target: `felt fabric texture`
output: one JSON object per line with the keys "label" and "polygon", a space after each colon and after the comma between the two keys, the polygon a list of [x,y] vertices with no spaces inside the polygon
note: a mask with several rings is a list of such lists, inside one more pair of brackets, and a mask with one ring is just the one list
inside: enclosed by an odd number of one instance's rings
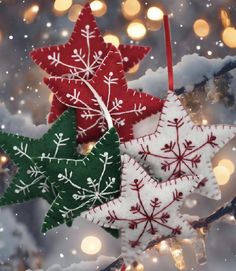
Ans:
{"label": "felt fabric texture", "polygon": [[120,184],[121,166],[119,146],[119,138],[114,128],[110,128],[96,144],[90,153],[83,159],[78,160],[68,159],[59,159],[43,156],[35,160],[43,169],[49,177],[49,181],[55,186],[59,193],[52,205],[46,216],[43,224],[42,231],[45,232],[64,223],[69,219],[73,219],[80,215],[84,211],[106,202],[119,196],[120,192]]}
{"label": "felt fabric texture", "polygon": [[87,81],[94,88],[105,104],[111,116],[121,141],[128,140],[133,138],[133,125],[143,119],[158,112],[162,109],[164,101],[150,95],[133,90],[128,88],[124,75],[120,52],[114,47],[112,48],[92,79],[88,80],[72,80],[70,79],[57,77],[45,78],[45,82],[60,101],[68,106],[76,108],[77,118],[78,142],[83,143],[95,141],[101,137],[101,136],[107,128],[107,124],[105,120],[104,114],[86,83]]}
{"label": "felt fabric texture", "polygon": [[33,139],[26,137],[0,132],[0,146],[11,159],[18,168],[17,172],[6,191],[0,200],[0,206],[25,202],[35,198],[41,197],[51,204],[57,195],[57,191],[53,185],[49,180],[43,169],[38,164],[33,161],[33,157],[39,157],[43,156],[56,158],[60,157],[69,158],[74,158],[78,157],[76,150],[77,143],[76,142],[76,122],[74,109],[70,109],[63,113],[63,114],[40,139]]}
{"label": "felt fabric texture", "polygon": [[218,200],[221,198],[221,193],[216,179],[213,172],[211,161],[215,154],[229,142],[236,134],[236,127],[225,125],[214,125],[208,126],[198,125],[194,125],[177,96],[171,91],[169,91],[167,99],[163,108],[157,128],[155,133],[126,142],[121,145],[121,151],[130,155],[135,158],[138,162],[147,164],[154,176],[163,180],[163,181],[180,177],[184,175],[202,175],[202,181],[199,187],[198,192],[204,196]]}
{"label": "felt fabric texture", "polygon": [[[66,44],[46,47],[37,49],[31,52],[31,56],[34,62],[49,74],[53,76],[58,76],[70,78],[83,78],[88,79],[92,78],[98,68],[109,51],[112,45],[109,43],[105,43],[103,38],[97,25],[89,4],[86,4],[82,10],[77,21],[73,32],[69,40]],[[138,63],[149,52],[150,47],[127,45],[120,44],[118,48],[122,56],[122,61],[124,66],[124,70],[127,71]],[[59,117],[67,107],[59,102],[55,96],[52,103],[51,111],[48,117],[49,124]]]}
{"label": "felt fabric texture", "polygon": [[144,169],[132,158],[125,154],[122,158],[122,187],[120,197],[83,213],[81,216],[101,226],[115,228],[121,230],[122,246],[122,252],[121,256],[127,265],[133,263],[139,255],[147,246],[147,245],[157,237],[161,237],[174,236],[178,238],[188,238],[194,236],[195,232],[188,222],[182,216],[179,211],[180,206],[183,204],[183,200],[195,190],[198,185],[198,179],[193,176],[187,176],[171,180],[163,183],[159,183],[154,179],[152,179]]}

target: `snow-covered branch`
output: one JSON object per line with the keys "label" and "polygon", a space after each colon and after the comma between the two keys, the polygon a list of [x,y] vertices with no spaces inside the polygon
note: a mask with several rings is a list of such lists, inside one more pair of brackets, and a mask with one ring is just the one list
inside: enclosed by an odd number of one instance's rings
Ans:
{"label": "snow-covered branch", "polygon": [[[200,86],[204,86],[208,81],[216,77],[224,74],[231,71],[236,68],[236,56],[227,56],[223,59],[218,58],[216,59],[209,59],[205,57],[194,54],[191,55],[186,55],[182,57],[181,61],[174,66],[174,70],[175,88],[178,93],[189,92]],[[156,71],[149,70],[146,71],[145,75],[136,80],[129,82],[129,87],[136,89],[141,89],[154,95],[162,98],[166,96],[167,89],[168,83],[167,72],[166,68],[159,67]]]}

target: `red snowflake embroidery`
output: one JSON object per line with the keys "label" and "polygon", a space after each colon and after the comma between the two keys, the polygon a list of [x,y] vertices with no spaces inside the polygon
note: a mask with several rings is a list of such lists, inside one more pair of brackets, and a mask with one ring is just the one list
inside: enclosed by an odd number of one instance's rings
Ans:
{"label": "red snowflake embroidery", "polygon": [[[132,247],[140,246],[140,240],[145,233],[149,233],[150,235],[154,235],[158,233],[158,226],[166,228],[170,230],[172,235],[180,235],[182,228],[180,225],[173,227],[168,224],[171,215],[168,210],[174,202],[179,201],[183,199],[183,193],[178,191],[176,188],[171,197],[169,203],[163,206],[161,201],[157,197],[148,199],[149,201],[149,208],[146,208],[141,195],[141,191],[145,185],[143,180],[135,179],[130,185],[132,191],[134,191],[137,195],[137,200],[136,204],[132,205],[129,210],[131,219],[127,219],[119,217],[114,210],[109,210],[108,213],[109,214],[106,218],[108,223],[111,225],[117,221],[125,221],[129,224],[129,229],[134,230],[141,227],[141,231],[137,239],[129,242]],[[131,217],[135,215],[135,219]],[[139,217],[136,216],[139,215]]]}
{"label": "red snowflake embroidery", "polygon": [[197,166],[201,161],[201,154],[198,153],[202,149],[207,145],[209,145],[213,148],[219,145],[214,141],[216,141],[216,137],[212,132],[207,136],[206,141],[199,146],[194,145],[192,141],[186,139],[181,144],[179,133],[180,129],[184,124],[184,118],[175,118],[172,120],[168,120],[168,127],[173,127],[173,132],[176,136],[175,141],[170,141],[169,143],[165,143],[161,149],[166,155],[161,155],[150,152],[148,144],[144,147],[141,143],[141,151],[138,152],[141,157],[141,159],[146,160],[149,155],[152,156],[163,159],[163,162],[161,162],[161,168],[164,172],[171,171],[172,173],[167,179],[178,178],[188,173],[183,170],[183,165],[193,174],[195,174],[194,169],[199,167]]}

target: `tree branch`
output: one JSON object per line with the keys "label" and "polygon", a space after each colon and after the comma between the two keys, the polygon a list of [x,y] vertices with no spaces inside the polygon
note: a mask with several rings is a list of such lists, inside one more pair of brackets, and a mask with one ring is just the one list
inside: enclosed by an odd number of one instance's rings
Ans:
{"label": "tree branch", "polygon": [[[197,221],[193,221],[192,225],[194,229],[198,229],[203,227],[208,228],[212,223],[216,222],[220,219],[226,215],[231,214],[236,218],[236,195],[232,200],[217,210],[212,214],[206,218],[202,218]],[[111,271],[122,268],[124,264],[123,260],[120,256],[117,260],[107,267],[100,271]],[[159,238],[153,241],[148,244],[147,249],[151,249],[154,246],[163,241],[172,237],[174,236],[169,236],[167,237]]]}
{"label": "tree branch", "polygon": [[[236,61],[230,61],[230,62],[226,64],[226,65],[222,67],[222,69],[215,73],[212,78],[214,77],[217,77],[223,75],[228,72],[229,72],[234,69],[236,68]],[[205,85],[211,78],[209,78],[205,77],[202,81],[194,85],[194,89],[197,88],[205,86]],[[179,96],[179,94],[183,94],[185,92],[185,88],[184,86],[180,88],[175,90],[175,91]]]}

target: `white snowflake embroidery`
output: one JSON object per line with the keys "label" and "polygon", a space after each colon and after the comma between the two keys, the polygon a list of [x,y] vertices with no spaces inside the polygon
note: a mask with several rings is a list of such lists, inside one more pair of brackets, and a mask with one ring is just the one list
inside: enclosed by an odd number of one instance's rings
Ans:
{"label": "white snowflake embroidery", "polygon": [[[145,110],[146,110],[146,106],[143,106],[141,103],[133,105],[133,109],[129,110],[121,110],[124,106],[124,101],[115,97],[111,100],[112,85],[113,86],[118,84],[118,78],[115,77],[111,71],[109,74],[104,76],[104,82],[107,88],[103,90],[107,92],[106,98],[103,99],[106,105],[116,127],[120,127],[125,126],[126,122],[125,118],[122,117],[122,115],[134,113],[136,116],[142,115]],[[82,111],[81,116],[84,120],[94,120],[94,122],[89,126],[85,128],[78,126],[78,136],[86,136],[88,131],[97,126],[101,131],[101,132],[105,132],[107,128],[106,125],[106,120],[102,111],[98,109],[94,109],[99,106],[96,99],[92,99],[93,105],[89,105],[84,102],[80,98],[80,94],[81,94],[79,90],[75,88],[73,94],[67,93],[66,96],[72,104],[78,109]],[[81,104],[81,106],[76,106],[77,102]]]}
{"label": "white snowflake embroidery", "polygon": [[101,154],[99,160],[103,164],[103,168],[101,173],[99,179],[92,179],[91,177],[87,177],[87,183],[89,188],[85,188],[73,182],[72,178],[73,178],[73,171],[68,172],[67,168],[65,168],[64,173],[58,173],[58,181],[66,183],[70,183],[70,185],[77,189],[77,193],[72,194],[72,200],[77,201],[83,201],[83,203],[78,204],[77,208],[69,208],[66,206],[64,206],[59,210],[63,218],[68,219],[72,216],[75,211],[87,206],[90,208],[94,207],[97,200],[101,204],[107,201],[108,197],[112,198],[112,196],[119,192],[119,190],[113,191],[108,191],[113,188],[116,181],[116,177],[109,177],[105,184],[105,188],[101,189],[101,182],[104,181],[103,178],[106,171],[108,165],[112,164],[113,156],[108,156],[110,155],[106,152]]}
{"label": "white snowflake embroidery", "polygon": [[56,158],[59,150],[60,148],[61,147],[66,146],[66,142],[71,139],[69,138],[63,138],[64,134],[62,133],[58,133],[60,134],[55,133],[54,136],[55,134],[55,139],[53,139],[53,142],[56,146],[55,151],[53,155],[49,153],[47,154],[43,153],[41,154],[41,158],[43,157],[52,158]]}
{"label": "white snowflake embroidery", "polygon": [[72,55],[67,57],[70,57],[80,64],[80,67],[72,65],[66,63],[61,60],[61,53],[59,52],[53,52],[53,54],[52,55],[48,55],[48,60],[50,60],[51,64],[55,66],[56,67],[59,65],[69,68],[70,74],[66,74],[63,76],[72,79],[81,78],[88,79],[95,74],[96,71],[102,62],[103,58],[103,52],[99,50],[100,51],[94,51],[92,57],[92,62],[91,59],[91,39],[92,39],[96,38],[95,31],[94,31],[90,29],[90,25],[86,25],[84,29],[81,30],[81,36],[85,38],[87,47],[84,51],[81,47],[79,50],[75,48]]}

